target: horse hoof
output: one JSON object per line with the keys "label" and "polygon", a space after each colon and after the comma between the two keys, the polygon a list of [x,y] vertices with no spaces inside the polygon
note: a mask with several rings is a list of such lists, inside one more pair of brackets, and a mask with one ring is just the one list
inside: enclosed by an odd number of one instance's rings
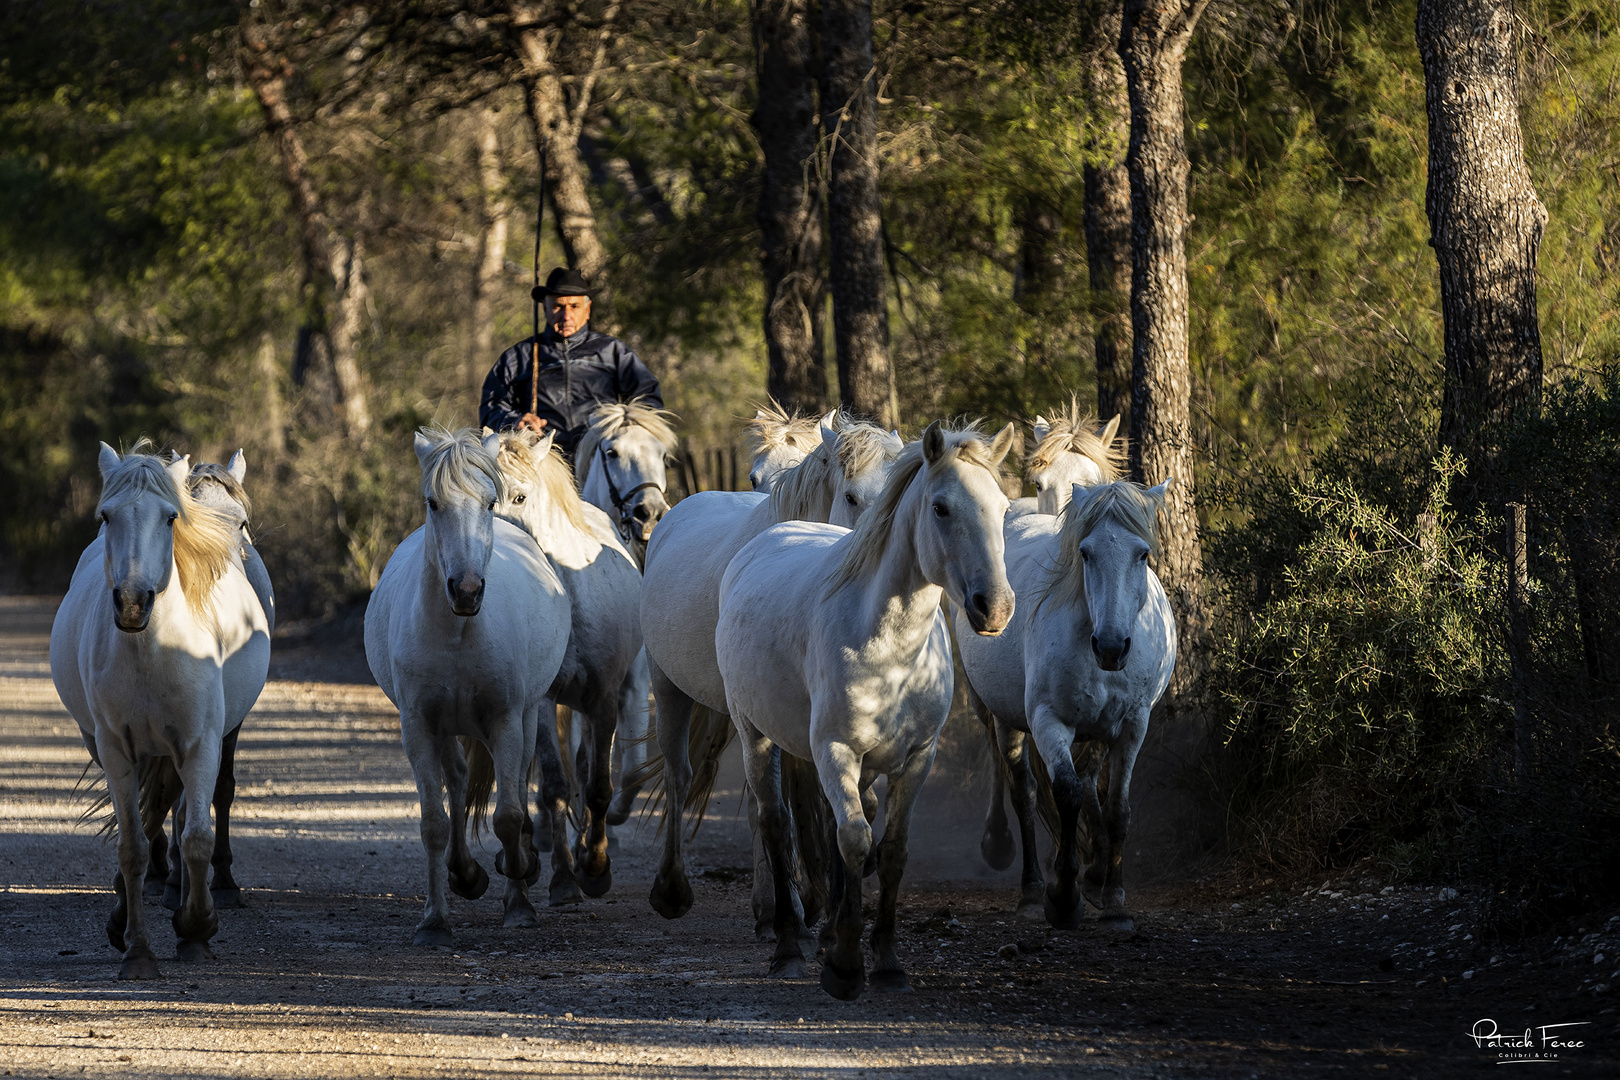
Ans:
{"label": "horse hoof", "polygon": [[185,963],[196,963],[215,959],[214,955],[206,942],[182,939],[177,944],[176,960]]}
{"label": "horse hoof", "polygon": [[156,876],[148,875],[145,879],[143,885],[143,895],[149,899],[157,899],[165,894],[165,875]]}
{"label": "horse hoof", "polygon": [[993,869],[999,871],[1008,869],[1012,864],[1016,855],[1014,839],[1010,831],[996,833],[986,829],[981,838],[981,855],[986,863]]}
{"label": "horse hoof", "polygon": [[1056,903],[1049,892],[1043,896],[1043,910],[1047,922],[1051,927],[1061,930],[1071,930],[1076,929],[1082,924],[1083,906],[1078,900],[1066,903]]}
{"label": "horse hoof", "polygon": [[592,898],[599,898],[607,894],[611,888],[612,882],[612,876],[611,867],[605,868],[601,875],[593,876],[580,870],[576,871],[580,886],[585,895]]}
{"label": "horse hoof", "polygon": [[469,900],[476,900],[482,897],[489,885],[489,875],[475,860],[472,864],[474,872],[471,877],[465,877],[451,869],[448,875],[448,885],[457,895]]}
{"label": "horse hoof", "polygon": [[125,939],[124,932],[126,924],[122,921],[115,921],[110,918],[105,928],[110,946],[115,950],[121,953],[125,951]]}
{"label": "horse hoof", "polygon": [[554,880],[549,889],[548,904],[552,907],[563,907],[581,903],[584,897],[578,886],[577,881],[570,877],[566,877],[561,880]]}
{"label": "horse hoof", "polygon": [[874,971],[869,980],[869,984],[872,990],[893,993],[914,993],[913,988],[903,970],[895,969],[886,971]]}
{"label": "horse hoof", "polygon": [[768,973],[768,977],[780,979],[799,979],[808,977],[808,969],[804,960],[800,955],[773,960]]}
{"label": "horse hoof", "polygon": [[412,942],[413,946],[422,947],[450,947],[453,943],[453,935],[447,927],[439,926],[421,925],[416,929]]}
{"label": "horse hoof", "polygon": [[200,916],[187,917],[185,909],[175,913],[171,921],[176,936],[183,941],[203,943],[205,945],[218,933],[219,921],[216,912],[209,909]]}
{"label": "horse hoof", "polygon": [[540,924],[534,906],[524,897],[507,905],[502,926],[506,929],[524,929],[535,928]]}
{"label": "horse hoof", "polygon": [[616,795],[605,816],[607,824],[613,826],[623,825],[631,815],[634,799],[625,800]]}
{"label": "horse hoof", "polygon": [[820,977],[820,983],[823,990],[838,1000],[853,1001],[859,998],[864,986],[864,972],[858,965],[851,974],[839,973],[830,960],[823,964]]}
{"label": "horse hoof", "polygon": [[1025,897],[1020,899],[1015,912],[1015,917],[1020,920],[1034,922],[1044,921],[1045,915],[1043,900],[1038,897]]}
{"label": "horse hoof", "polygon": [[172,911],[178,911],[183,903],[182,893],[178,885],[170,883],[164,886],[162,894],[162,903],[165,908]]}
{"label": "horse hoof", "polygon": [[125,957],[120,969],[118,978],[125,980],[144,980],[159,979],[161,975],[156,958],[149,950]]}
{"label": "horse hoof", "polygon": [[678,878],[668,877],[661,873],[655,877],[649,898],[650,904],[655,911],[666,919],[676,919],[685,915],[693,907],[694,895],[690,885],[683,876]]}
{"label": "horse hoof", "polygon": [[231,886],[221,889],[210,889],[215,908],[224,908],[237,909],[246,907],[242,890],[236,886]]}
{"label": "horse hoof", "polygon": [[1117,933],[1130,933],[1134,931],[1134,919],[1126,912],[1115,911],[1106,912],[1099,916],[1098,923],[1102,929]]}

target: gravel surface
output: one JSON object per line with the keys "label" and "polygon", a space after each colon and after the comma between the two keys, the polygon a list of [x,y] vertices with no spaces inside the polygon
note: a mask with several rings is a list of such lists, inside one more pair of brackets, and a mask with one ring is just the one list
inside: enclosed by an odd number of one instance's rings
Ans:
{"label": "gravel surface", "polygon": [[[368,1077],[562,1075],[853,1077],[898,1071],[919,1077],[1481,1075],[1516,1049],[1483,1037],[1530,1030],[1541,1073],[1620,1076],[1614,985],[1620,982],[1620,917],[1609,911],[1535,940],[1481,946],[1470,930],[1468,897],[1438,885],[1394,888],[1370,879],[1321,883],[1165,884],[1133,890],[1137,932],[1115,937],[1090,926],[1066,934],[1014,918],[1016,873],[990,874],[978,858],[977,812],[943,783],[918,817],[932,830],[919,842],[902,898],[901,945],[917,992],[836,1003],[814,981],[764,979],[770,949],[751,936],[746,824],[737,818],[737,768],[723,770],[714,813],[688,850],[698,902],[685,919],[664,921],[645,902],[659,846],[653,822],[621,831],[610,896],[562,910],[543,907],[538,930],[502,930],[498,882],[480,902],[456,900],[456,946],[415,950],[408,942],[422,909],[423,870],[414,789],[391,709],[350,651],[327,644],[278,650],[270,684],[241,736],[233,840],[248,907],[223,912],[211,963],[164,961],[161,981],[122,984],[102,928],[112,904],[113,847],[79,822],[86,751],[50,684],[44,649],[54,602],[0,597],[0,928],[9,944],[0,971],[0,1074],[17,1076]],[[158,955],[173,955],[166,911],[148,900]],[[1584,1045],[1546,1047],[1542,1034]]]}

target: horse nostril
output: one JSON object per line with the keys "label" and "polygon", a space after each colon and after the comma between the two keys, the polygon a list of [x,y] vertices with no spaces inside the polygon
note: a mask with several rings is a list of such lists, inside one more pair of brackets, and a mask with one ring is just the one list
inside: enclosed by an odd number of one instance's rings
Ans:
{"label": "horse nostril", "polygon": [[1118,656],[1118,662],[1123,663],[1130,650],[1131,644],[1131,639],[1127,637],[1124,641]]}
{"label": "horse nostril", "polygon": [[988,618],[990,611],[990,607],[988,598],[984,592],[975,592],[969,601],[974,611],[983,617]]}
{"label": "horse nostril", "polygon": [[1090,641],[1092,650],[1095,655],[1100,658],[1101,656],[1101,650],[1096,636],[1092,634]]}

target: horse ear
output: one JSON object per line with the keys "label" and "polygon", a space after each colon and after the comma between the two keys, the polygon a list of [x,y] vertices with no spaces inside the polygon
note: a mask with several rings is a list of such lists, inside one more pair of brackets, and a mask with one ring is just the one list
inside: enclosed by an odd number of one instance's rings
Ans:
{"label": "horse ear", "polygon": [[1121,414],[1116,414],[1101,430],[1098,434],[1099,439],[1102,441],[1105,447],[1111,445],[1115,437],[1119,427],[1121,419]]}
{"label": "horse ear", "polygon": [[1080,483],[1073,483],[1071,490],[1071,495],[1068,509],[1070,513],[1079,513],[1087,502],[1101,491],[1105,485],[1090,486]]}
{"label": "horse ear", "polygon": [[1168,478],[1156,486],[1147,489],[1145,494],[1156,503],[1159,507],[1163,507],[1168,490],[1172,485],[1173,479]]}
{"label": "horse ear", "polygon": [[100,445],[98,457],[98,466],[103,479],[106,480],[121,463],[121,457],[112,447],[103,441]]}
{"label": "horse ear", "polygon": [[542,434],[536,434],[531,444],[531,453],[534,457],[543,458],[551,452],[556,436],[556,430],[549,430]]}
{"label": "horse ear", "polygon": [[1037,415],[1034,420],[1032,425],[1034,438],[1037,444],[1042,441],[1044,441],[1050,432],[1050,424],[1042,415]]}
{"label": "horse ear", "polygon": [[839,435],[832,422],[837,413],[828,413],[820,422],[819,429],[822,445],[829,453],[836,453],[839,441]]}
{"label": "horse ear", "polygon": [[486,424],[481,427],[480,438],[486,440],[489,436],[497,434],[497,432]]}
{"label": "horse ear", "polygon": [[1016,432],[1015,424],[1009,423],[996,435],[989,448],[989,453],[994,465],[1000,465],[1011,449]]}
{"label": "horse ear", "polygon": [[833,409],[823,416],[820,422],[820,427],[823,431],[832,430],[836,431],[841,426],[839,410]]}
{"label": "horse ear", "polygon": [[226,467],[227,472],[240,486],[245,480],[247,466],[243,451],[239,448],[231,457]]}
{"label": "horse ear", "polygon": [[500,435],[486,426],[482,430],[480,441],[484,449],[493,456],[498,456],[500,448]]}
{"label": "horse ear", "polygon": [[414,436],[414,449],[420,465],[425,468],[428,457],[433,448],[434,444],[422,431],[418,430]]}
{"label": "horse ear", "polygon": [[185,491],[190,472],[189,455],[181,455],[176,457],[167,464],[166,468],[174,482],[181,491]]}
{"label": "horse ear", "polygon": [[924,459],[929,467],[934,467],[943,459],[947,451],[947,445],[944,430],[940,421],[936,420],[929,425],[922,436],[922,444]]}

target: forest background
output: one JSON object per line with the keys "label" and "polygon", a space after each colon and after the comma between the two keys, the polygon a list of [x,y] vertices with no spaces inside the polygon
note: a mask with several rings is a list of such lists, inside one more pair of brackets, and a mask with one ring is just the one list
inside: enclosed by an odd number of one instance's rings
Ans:
{"label": "forest background", "polygon": [[[93,527],[96,440],[128,446],[141,434],[209,461],[246,448],[257,531],[285,619],[330,619],[364,599],[392,548],[421,519],[408,433],[425,422],[474,423],[477,386],[503,347],[527,335],[539,168],[535,118],[549,107],[553,150],[577,156],[585,188],[552,193],[539,243],[541,267],[585,259],[609,290],[596,321],[629,340],[659,376],[705,487],[733,485],[723,466],[768,384],[760,199],[767,177],[756,48],[761,1],[396,4],[181,0],[165,4],[8,0],[0,12],[0,580],[12,588],[61,589]],[[1620,346],[1620,12],[1611,3],[1517,2],[1520,117],[1530,177],[1548,213],[1536,293],[1549,403],[1506,438],[1520,499],[1532,502],[1537,678],[1513,666],[1504,559],[1486,505],[1451,499],[1438,436],[1445,334],[1425,193],[1429,133],[1414,0],[1279,0],[1209,5],[1185,60],[1192,444],[1215,643],[1204,703],[1227,747],[1219,778],[1237,845],[1259,864],[1292,870],[1376,859],[1394,874],[1441,868],[1492,883],[1537,878],[1506,898],[1500,925],[1615,894],[1616,745],[1611,722],[1619,629],[1601,625],[1604,591],[1577,587],[1566,509],[1579,499],[1604,499],[1620,428],[1611,411]],[[896,423],[909,433],[940,415],[1025,422],[1070,400],[1129,411],[1121,376],[1097,376],[1096,341],[1124,309],[1087,271],[1086,173],[1123,155],[1117,100],[1097,77],[1095,4],[901,1],[870,5],[884,291]],[[822,359],[800,399],[838,404],[831,309],[818,293],[811,333]],[[1541,783],[1514,788],[1513,702],[1534,699]],[[522,18],[545,29],[547,80],[510,31]],[[585,198],[599,249],[582,250],[567,198]],[[825,194],[825,154],[808,157],[807,188]],[[1613,564],[1614,529],[1582,540]],[[302,182],[288,170],[290,139],[304,159]]]}

